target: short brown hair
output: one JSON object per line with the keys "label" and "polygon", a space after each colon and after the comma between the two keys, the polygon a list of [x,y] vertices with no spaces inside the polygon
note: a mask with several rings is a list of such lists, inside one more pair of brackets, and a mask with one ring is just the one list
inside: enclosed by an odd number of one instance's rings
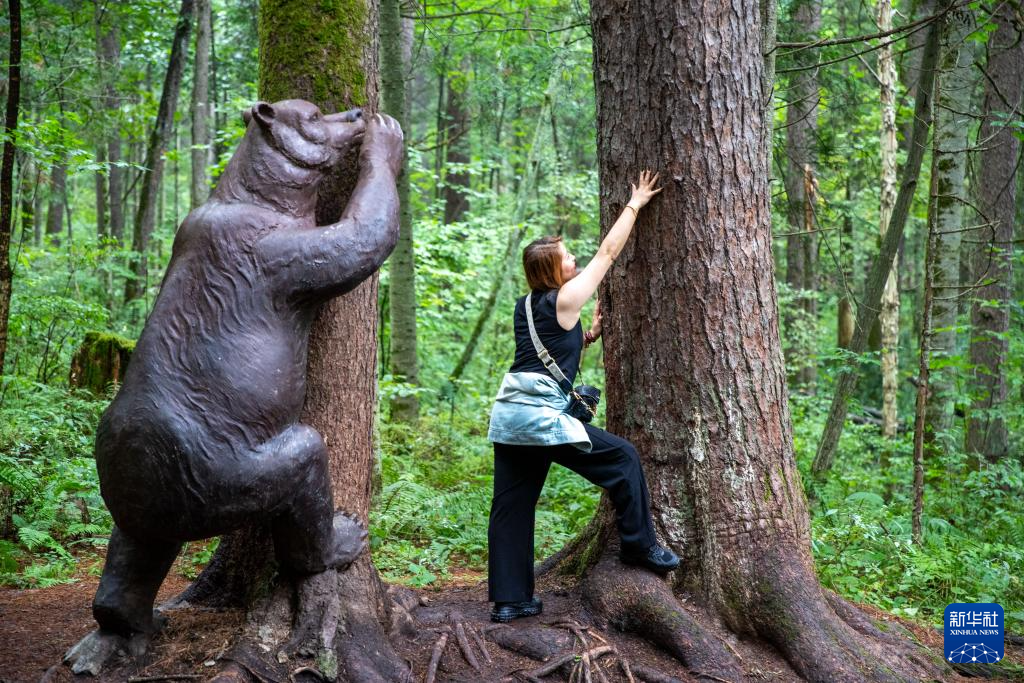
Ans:
{"label": "short brown hair", "polygon": [[562,243],[562,237],[548,236],[535,240],[523,249],[523,265],[528,285],[533,290],[545,290],[558,289],[565,283],[562,274],[562,257],[558,246]]}

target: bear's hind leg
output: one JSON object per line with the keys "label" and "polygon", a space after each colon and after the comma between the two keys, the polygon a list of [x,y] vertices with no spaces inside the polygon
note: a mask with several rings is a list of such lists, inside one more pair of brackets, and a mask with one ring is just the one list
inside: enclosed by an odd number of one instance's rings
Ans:
{"label": "bear's hind leg", "polygon": [[342,513],[335,513],[326,447],[320,434],[310,426],[299,424],[290,428],[266,444],[257,462],[266,468],[258,477],[263,485],[282,492],[282,500],[275,510],[271,525],[276,555],[284,570],[298,574],[309,574],[321,572],[328,568],[341,568],[351,563],[365,548],[366,531],[358,522]]}
{"label": "bear's hind leg", "polygon": [[126,534],[115,525],[110,538],[104,570],[93,604],[93,615],[100,628],[85,637],[65,654],[64,661],[70,665],[74,674],[88,673],[98,675],[112,656],[125,652],[137,658],[142,656],[148,646],[149,638],[160,627],[154,618],[153,605],[160,586],[181,547],[180,543],[163,541],[141,542]]}
{"label": "bear's hind leg", "polygon": [[127,535],[115,525],[112,531],[103,572],[93,604],[93,615],[101,629],[127,636],[137,632],[150,634],[159,629],[154,621],[153,607],[156,596],[162,582],[181,548],[181,543],[161,540],[144,542]]}

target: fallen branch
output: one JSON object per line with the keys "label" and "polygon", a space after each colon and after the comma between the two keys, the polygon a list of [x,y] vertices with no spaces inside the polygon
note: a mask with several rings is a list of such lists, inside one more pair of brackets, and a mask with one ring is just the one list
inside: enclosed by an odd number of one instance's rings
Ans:
{"label": "fallen branch", "polygon": [[441,634],[434,646],[428,667],[425,679],[425,683],[434,683],[439,663],[448,639],[449,634],[446,632]]}
{"label": "fallen branch", "polygon": [[[574,653],[569,653],[559,657],[539,668],[526,674],[528,677],[539,678],[552,673],[566,664],[572,661],[578,656]],[[593,660],[605,654],[614,652],[613,648],[609,646],[598,646],[583,655]]]}

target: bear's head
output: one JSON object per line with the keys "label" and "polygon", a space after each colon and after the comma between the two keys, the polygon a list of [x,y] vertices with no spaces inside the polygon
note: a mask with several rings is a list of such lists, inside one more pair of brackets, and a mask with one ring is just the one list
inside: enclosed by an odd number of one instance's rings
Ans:
{"label": "bear's head", "polygon": [[256,125],[272,149],[283,157],[282,162],[289,163],[303,170],[323,170],[336,165],[349,149],[360,142],[366,128],[360,108],[336,114],[324,115],[316,105],[303,100],[284,100],[271,104],[260,101],[242,115],[248,127],[248,136]]}

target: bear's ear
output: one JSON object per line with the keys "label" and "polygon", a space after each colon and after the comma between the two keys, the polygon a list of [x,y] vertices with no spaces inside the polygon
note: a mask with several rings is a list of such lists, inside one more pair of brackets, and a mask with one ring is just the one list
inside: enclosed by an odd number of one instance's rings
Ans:
{"label": "bear's ear", "polygon": [[242,115],[245,125],[247,126],[254,117],[264,128],[268,128],[276,117],[276,113],[272,105],[262,101],[257,103],[249,110],[244,111]]}

